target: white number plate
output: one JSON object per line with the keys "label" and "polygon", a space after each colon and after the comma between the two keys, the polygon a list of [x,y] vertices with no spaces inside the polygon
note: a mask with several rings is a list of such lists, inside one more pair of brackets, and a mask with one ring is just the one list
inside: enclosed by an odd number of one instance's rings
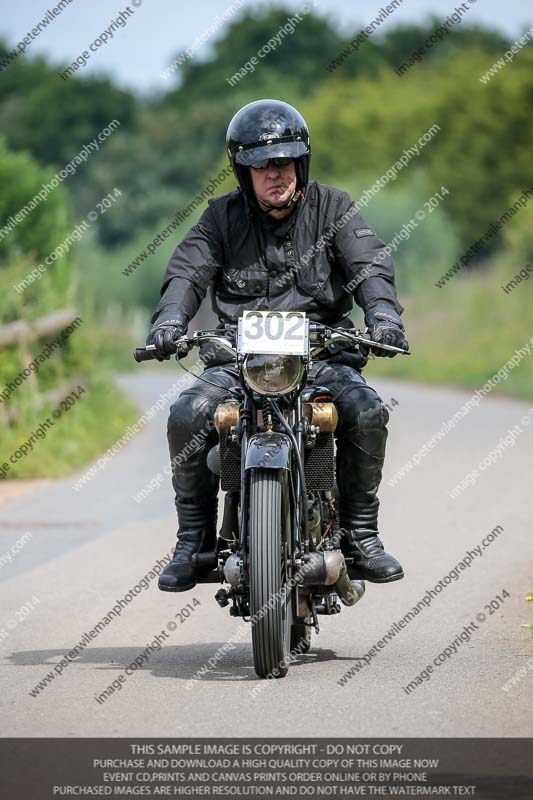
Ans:
{"label": "white number plate", "polygon": [[254,311],[245,311],[238,322],[238,352],[244,354],[256,353],[264,354],[308,355],[309,322],[304,312]]}

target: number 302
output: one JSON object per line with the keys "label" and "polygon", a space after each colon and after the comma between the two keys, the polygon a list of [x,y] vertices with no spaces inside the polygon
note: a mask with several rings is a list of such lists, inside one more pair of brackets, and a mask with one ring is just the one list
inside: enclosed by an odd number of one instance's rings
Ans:
{"label": "number 302", "polygon": [[265,315],[258,313],[250,314],[246,320],[251,322],[252,329],[247,331],[247,335],[249,339],[254,340],[264,337],[271,341],[278,341],[283,339],[290,341],[301,341],[304,337],[304,326],[305,320],[303,316],[297,313],[290,313],[285,316],[278,312],[271,312]]}

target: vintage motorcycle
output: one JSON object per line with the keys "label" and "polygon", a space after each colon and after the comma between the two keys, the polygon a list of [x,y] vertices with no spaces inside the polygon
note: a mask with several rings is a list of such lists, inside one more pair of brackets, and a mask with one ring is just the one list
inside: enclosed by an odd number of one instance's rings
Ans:
{"label": "vintage motorcycle", "polygon": [[[225,493],[224,514],[215,552],[201,552],[192,557],[197,583],[226,583],[214,595],[221,608],[231,604],[230,614],[251,621],[254,668],[259,678],[284,677],[297,654],[309,651],[312,628],[319,632],[318,616],[337,614],[341,610],[338,600],[351,607],[364,596],[365,584],[350,573],[350,565],[340,550],[340,530],[336,508],[334,433],[339,418],[329,389],[311,383],[310,368],[318,354],[333,343],[356,348],[370,346],[404,354],[405,350],[373,342],[361,331],[340,329],[309,321],[304,312],[245,311],[236,326],[229,324],[218,330],[202,331],[176,339],[176,360],[182,358],[193,347],[213,344],[230,354],[239,371],[240,385],[229,390],[217,408],[214,423],[220,441],[208,453],[208,466],[220,479],[220,487]],[[136,349],[134,357],[139,362],[154,358],[154,345]]]}

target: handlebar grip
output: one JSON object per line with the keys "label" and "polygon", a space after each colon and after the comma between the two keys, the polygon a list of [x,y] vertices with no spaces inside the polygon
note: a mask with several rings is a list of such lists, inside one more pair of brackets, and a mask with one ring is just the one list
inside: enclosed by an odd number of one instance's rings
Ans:
{"label": "handlebar grip", "polygon": [[146,361],[152,360],[156,360],[155,350],[147,350],[145,346],[140,348],[136,348],[133,354],[135,361],[139,363]]}

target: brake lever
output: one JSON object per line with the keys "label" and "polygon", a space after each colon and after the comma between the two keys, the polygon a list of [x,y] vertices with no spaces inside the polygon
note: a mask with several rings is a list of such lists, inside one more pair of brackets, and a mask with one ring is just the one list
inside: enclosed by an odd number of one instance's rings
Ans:
{"label": "brake lever", "polygon": [[193,345],[191,339],[185,336],[175,341],[176,346],[175,359],[177,362],[188,355]]}
{"label": "brake lever", "polygon": [[411,355],[410,351],[401,348],[371,340],[367,334],[357,330],[353,332],[348,330],[343,330],[338,332],[337,339],[342,338],[347,338],[358,344],[370,349],[375,348],[380,349],[399,354],[407,355]]}
{"label": "brake lever", "polygon": [[[210,342],[228,352],[234,358],[236,357],[237,353],[230,341],[220,335],[220,333],[212,331],[195,331],[193,336],[184,336],[176,341],[178,348],[180,344],[187,345],[187,354],[192,347],[204,345]],[[178,360],[178,351],[176,354],[176,360]]]}
{"label": "brake lever", "polygon": [[365,334],[358,332],[357,336],[357,340],[359,344],[363,344],[364,347],[381,349],[386,351],[404,355],[411,355],[410,351],[390,345],[373,341]]}
{"label": "brake lever", "polygon": [[[411,355],[410,351],[390,345],[379,343],[372,340],[365,334],[358,330],[353,331],[345,329],[335,329],[328,326],[321,326],[325,329],[328,329],[331,333],[330,339],[326,341],[322,347],[320,347],[319,352],[324,349],[333,342],[341,340],[350,341],[358,345],[362,345],[366,348],[377,348],[391,352],[404,355]],[[319,332],[318,326],[314,331]]]}

